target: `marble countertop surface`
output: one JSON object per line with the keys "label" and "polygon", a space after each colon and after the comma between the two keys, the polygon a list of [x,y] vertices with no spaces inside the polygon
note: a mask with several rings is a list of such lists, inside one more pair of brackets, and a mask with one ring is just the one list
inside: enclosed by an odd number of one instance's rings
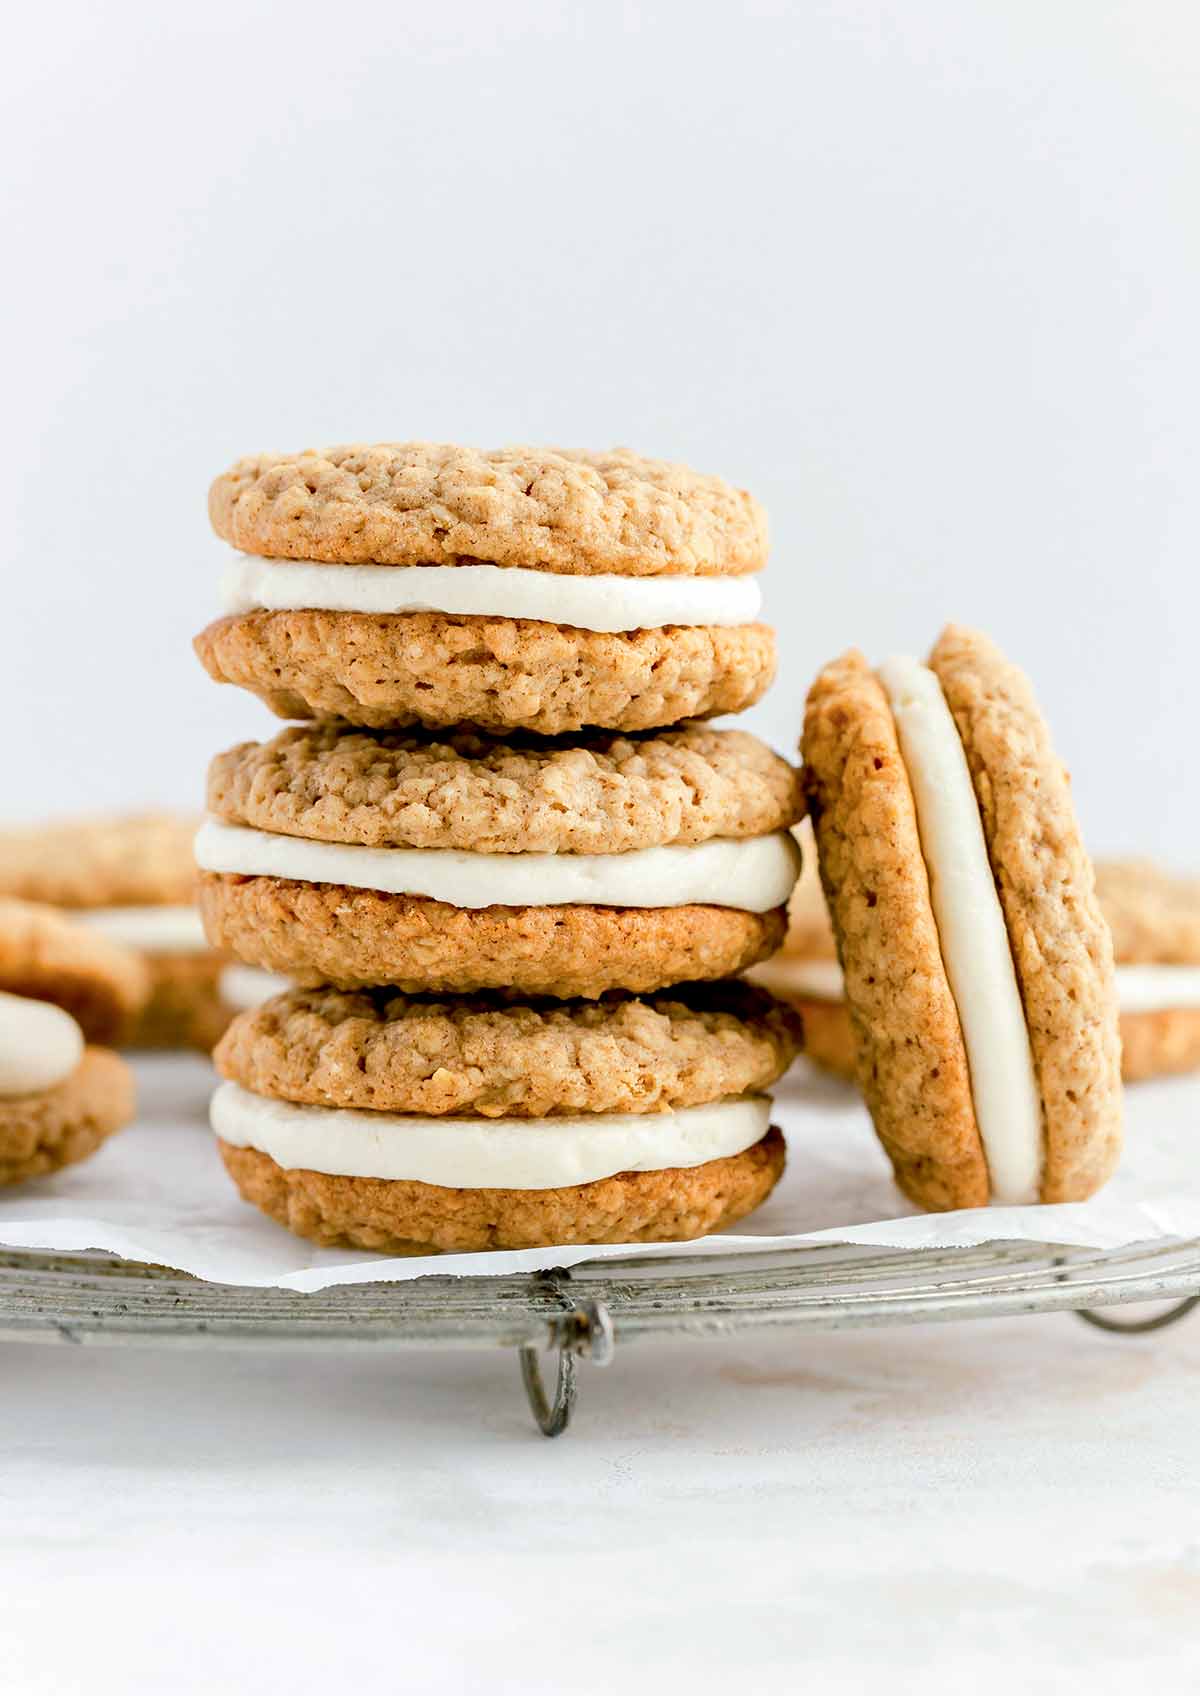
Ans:
{"label": "marble countertop surface", "polygon": [[3,1688],[16,1696],[359,1689],[583,1693],[693,1689],[949,1692],[1019,1676],[1021,1691],[1195,1690],[1200,1669],[1200,1312],[1172,1330],[1136,1339],[1102,1335],[1068,1315],[820,1336],[796,1334],[630,1347],[604,1372],[583,1365],[580,1406],[570,1433],[553,1443],[535,1433],[509,1354],[277,1355],[5,1344],[5,1438],[0,1480]]}

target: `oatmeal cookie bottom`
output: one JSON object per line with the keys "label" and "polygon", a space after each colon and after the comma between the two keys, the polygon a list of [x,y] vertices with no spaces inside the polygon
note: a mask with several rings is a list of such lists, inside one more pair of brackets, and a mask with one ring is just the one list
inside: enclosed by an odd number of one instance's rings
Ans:
{"label": "oatmeal cookie bottom", "polygon": [[287,975],[304,988],[326,983],[343,990],[387,984],[409,993],[449,993],[504,989],[527,995],[594,998],[611,989],[650,991],[678,983],[733,976],[772,953],[781,943],[787,919],[783,906],[760,915],[726,907],[620,908],[586,905],[467,909],[424,898],[286,879],[201,873],[199,902],[209,940],[246,963]]}
{"label": "oatmeal cookie bottom", "polygon": [[366,1179],[284,1168],[258,1150],[234,1147],[218,1139],[221,1156],[242,1197],[300,1236],[325,1246],[351,1246],[399,1255],[449,1251],[466,1252],[556,1245],[680,1241],[699,1237],[743,1218],[766,1199],[782,1174],[786,1153],[781,1133],[773,1126],[765,1137],[741,1153],[694,1167],[623,1173],[587,1184],[541,1190],[455,1189],[413,1181]]}
{"label": "oatmeal cookie bottom", "polygon": [[530,620],[425,613],[381,614],[304,610],[239,614],[218,619],[196,637],[195,649],[212,678],[248,689],[282,719],[336,719],[369,728],[473,725],[498,732],[518,728],[551,735],[594,727],[633,732],[743,710],[756,702],[772,682],[776,661],[774,632],[761,622],[735,626],[672,626],[620,634],[600,633]]}

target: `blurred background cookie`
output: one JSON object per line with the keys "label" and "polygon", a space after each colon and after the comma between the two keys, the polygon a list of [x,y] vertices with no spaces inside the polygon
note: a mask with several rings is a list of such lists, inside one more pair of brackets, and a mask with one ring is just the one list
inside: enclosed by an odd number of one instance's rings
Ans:
{"label": "blurred background cookie", "polygon": [[119,1056],[86,1040],[112,1033],[134,1015],[147,986],[139,958],[67,921],[51,908],[0,898],[0,1185],[44,1175],[85,1158],[134,1116],[135,1096],[133,1075]]}
{"label": "blurred background cookie", "polygon": [[68,820],[0,832],[0,893],[47,903],[64,910],[91,933],[135,952],[144,963],[148,987],[141,1005],[111,1037],[120,1046],[136,1048],[193,1048],[210,1051],[237,1008],[223,993],[223,956],[208,945],[194,900],[195,873],[192,846],[198,820],[185,814],[148,813]]}

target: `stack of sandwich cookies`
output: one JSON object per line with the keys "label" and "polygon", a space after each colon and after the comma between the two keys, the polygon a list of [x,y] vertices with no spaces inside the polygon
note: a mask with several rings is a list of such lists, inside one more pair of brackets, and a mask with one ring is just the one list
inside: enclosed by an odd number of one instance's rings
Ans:
{"label": "stack of sandwich cookies", "polygon": [[143,967],[137,957],[71,923],[51,909],[0,898],[0,1185],[42,1176],[87,1157],[133,1117],[134,1085],[130,1070],[117,1055],[94,1042],[111,1040],[136,1010],[146,992]]}
{"label": "stack of sandwich cookies", "polygon": [[1121,1028],[1123,1073],[1128,1082],[1200,1068],[1200,880],[1174,875],[1146,861],[1098,863],[1097,892],[1113,937]]}
{"label": "stack of sandwich cookies", "polygon": [[1096,899],[1092,867],[1080,840],[1067,783],[1027,680],[983,636],[951,626],[936,643],[927,667],[903,658],[874,671],[854,652],[823,670],[808,696],[803,745],[809,805],[858,1048],[857,1076],[901,1187],[918,1203],[935,1208],[1084,1199],[1103,1183],[1116,1165],[1121,1145],[1120,1057],[1111,940]]}
{"label": "stack of sandwich cookies", "polygon": [[791,828],[804,810],[797,772],[751,737],[694,721],[751,705],[774,674],[774,634],[757,620],[766,521],[751,497],[715,478],[620,451],[605,455],[406,444],[244,460],[212,487],[209,509],[218,535],[242,551],[226,572],[226,612],[195,644],[212,676],[251,689],[281,716],[310,721],[218,756],[209,771],[208,816],[196,839],[200,905],[213,946],[302,986],[236,1021],[218,1054],[225,1083],[212,1107],[224,1159],[243,1194],[302,1235],[398,1252],[690,1237],[740,1217],[764,1198],[782,1170],[783,1149],[760,1091],[791,1059],[798,1027],[784,1008],[730,980],[779,946],[799,862]]}
{"label": "stack of sandwich cookies", "polygon": [[723,984],[636,998],[614,997],[598,1002],[515,1002],[494,998],[420,999],[391,991],[296,990],[237,1018],[214,1056],[224,1079],[211,1114],[225,1164],[243,1196],[298,1234],[324,1244],[344,1244],[395,1253],[475,1250],[565,1244],[679,1240],[740,1220],[766,1197],[783,1169],[784,1149],[764,1092],[785,1070],[796,1050],[800,1029],[789,1011],[745,985]]}
{"label": "stack of sandwich cookies", "polygon": [[796,772],[747,733],[692,726],[638,739],[600,734],[550,741],[485,739],[474,733],[369,733],[325,725],[285,730],[266,744],[245,743],[213,761],[208,785],[209,818],[196,840],[201,902],[210,937],[241,958],[304,981],[349,988],[375,984],[442,992],[503,988],[522,994],[574,997],[734,975],[778,947],[800,858],[788,830],[802,805]]}
{"label": "stack of sandwich cookies", "polygon": [[208,944],[194,899],[195,871],[192,849],[197,820],[167,813],[77,819],[0,833],[0,893],[49,904],[69,912],[74,921],[141,957],[147,981],[145,995],[111,1039],[124,1048],[213,1048],[237,1008],[224,994],[224,958]]}
{"label": "stack of sandwich cookies", "polygon": [[213,679],[250,689],[283,718],[334,718],[374,728],[471,724],[501,732],[517,729],[553,734],[594,726],[631,732],[746,708],[762,695],[775,672],[774,634],[756,619],[761,597],[754,579],[767,554],[766,518],[751,497],[717,478],[623,451],[597,455],[524,448],[487,452],[438,444],[412,443],[245,458],[212,485],[209,512],[217,534],[243,552],[225,575],[226,614],[197,637],[197,651]]}

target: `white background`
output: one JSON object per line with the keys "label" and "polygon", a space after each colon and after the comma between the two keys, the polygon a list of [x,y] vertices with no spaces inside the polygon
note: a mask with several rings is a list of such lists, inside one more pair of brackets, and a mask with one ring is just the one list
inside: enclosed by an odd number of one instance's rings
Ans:
{"label": "white background", "polygon": [[793,746],[809,675],[843,646],[923,651],[947,616],[982,623],[1031,670],[1046,704],[1094,846],[1196,860],[1200,810],[1194,767],[1200,492],[1195,443],[1200,375],[1199,10],[1190,0],[806,0],[806,4],[330,3],[68,4],[13,8],[0,67],[3,269],[3,699],[18,722],[0,805],[7,816],[136,802],[195,802],[210,753],[273,722],[250,698],[208,684],[188,644],[213,609],[220,550],[206,528],[207,482],[243,451],[415,436],[633,447],[721,472],[755,490],[774,522],[768,605],[784,636],[783,676],[756,721],[781,748]]}
{"label": "white background", "polygon": [[[208,480],[242,451],[405,436],[631,446],[726,473],[767,503],[776,541],[767,587],[786,662],[758,724],[791,747],[809,674],[841,647],[924,649],[946,616],[981,622],[1035,674],[1095,846],[1200,860],[1195,762],[1200,321],[1200,9],[1190,0],[807,0],[802,4],[438,2],[63,4],[10,7],[0,55],[1,404],[0,695],[8,714],[3,816],[197,798],[209,754],[272,723],[254,702],[206,681],[188,643],[212,610],[219,555],[203,514]],[[754,1690],[941,1691],[1195,1689],[1198,1327],[1120,1342],[1065,1318],[820,1339],[791,1335],[621,1356],[606,1375],[586,1372],[578,1430],[553,1447],[531,1434],[510,1359],[478,1357],[309,1361],[5,1348],[0,1484],[0,1685],[17,1696],[186,1692]]]}

